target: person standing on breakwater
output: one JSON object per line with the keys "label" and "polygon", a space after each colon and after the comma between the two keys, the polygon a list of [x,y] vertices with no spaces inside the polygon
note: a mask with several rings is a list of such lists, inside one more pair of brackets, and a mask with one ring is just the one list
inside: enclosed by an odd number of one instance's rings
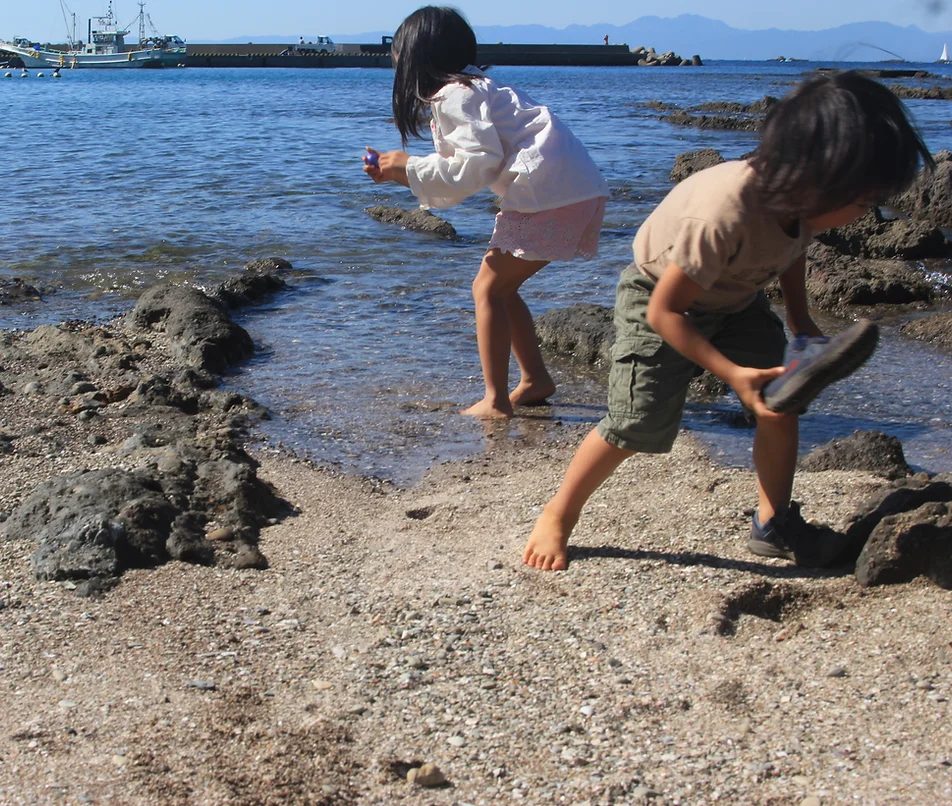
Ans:
{"label": "person standing on breakwater", "polygon": [[[730,385],[757,420],[753,451],[759,497],[747,548],[757,555],[789,558],[802,565],[822,566],[835,562],[842,547],[818,538],[819,529],[809,527],[790,498],[798,450],[798,415],[823,384],[854,369],[875,347],[875,327],[863,322],[826,341],[811,317],[807,306],[805,250],[814,233],[850,223],[878,202],[909,186],[921,161],[931,168],[934,162],[900,102],[887,88],[856,72],[810,78],[772,108],[751,160],[732,161],[698,172],[675,187],[642,224],[633,242],[634,261],[621,275],[615,303],[615,338],[607,414],[580,445],[555,496],[545,506],[525,546],[523,562],[542,571],[566,568],[568,540],[587,500],[624,460],[639,452],[668,453],[678,432],[688,383],[703,367]],[[761,289],[778,277],[790,328],[794,335],[788,369],[781,366],[785,347],[783,324],[770,308]]]}
{"label": "person standing on breakwater", "polygon": [[[363,170],[376,182],[392,181],[408,186],[424,207],[447,208],[488,187],[501,198],[492,237],[473,284],[478,348],[485,385],[484,398],[462,413],[483,418],[512,417],[514,406],[540,404],[556,390],[540,351],[531,315],[518,290],[524,282],[553,260],[595,256],[609,188],[582,144],[554,114],[516,89],[496,83],[473,65],[477,59],[476,35],[460,14],[451,8],[426,6],[408,16],[395,33],[392,46],[394,64],[393,113],[405,149],[410,136],[417,136],[429,116],[436,153],[425,157],[410,156],[404,151],[379,152],[368,147]],[[510,351],[515,354],[521,378],[510,394],[508,385]]]}

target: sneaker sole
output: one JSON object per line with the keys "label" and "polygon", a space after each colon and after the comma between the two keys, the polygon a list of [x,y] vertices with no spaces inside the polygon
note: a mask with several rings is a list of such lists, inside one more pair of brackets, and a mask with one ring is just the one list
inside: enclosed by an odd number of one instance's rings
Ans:
{"label": "sneaker sole", "polygon": [[747,544],[749,551],[758,556],[776,558],[782,558],[790,560],[795,560],[795,552],[791,550],[784,550],[773,544],[768,542],[750,538]]}
{"label": "sneaker sole", "polygon": [[850,337],[837,344],[814,363],[784,382],[780,391],[772,394],[769,387],[781,379],[777,379],[766,385],[763,394],[767,408],[778,413],[800,412],[829,385],[851,374],[863,364],[874,352],[878,342],[878,326],[871,322],[865,321],[852,327],[857,331]]}

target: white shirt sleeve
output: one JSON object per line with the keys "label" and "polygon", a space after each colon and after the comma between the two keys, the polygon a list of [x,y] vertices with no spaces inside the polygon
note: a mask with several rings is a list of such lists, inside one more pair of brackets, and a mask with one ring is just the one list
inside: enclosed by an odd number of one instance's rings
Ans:
{"label": "white shirt sleeve", "polygon": [[492,184],[501,173],[505,163],[504,149],[491,119],[490,96],[484,87],[453,84],[444,88],[433,105],[433,120],[437,129],[434,137],[438,152],[425,157],[410,157],[407,166],[407,174],[411,190],[424,206],[441,208],[450,207]]}

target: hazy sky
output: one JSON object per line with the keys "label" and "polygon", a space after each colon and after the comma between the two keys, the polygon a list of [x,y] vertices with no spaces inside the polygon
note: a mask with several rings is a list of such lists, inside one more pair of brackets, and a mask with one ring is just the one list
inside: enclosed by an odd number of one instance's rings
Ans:
{"label": "hazy sky", "polygon": [[[483,0],[462,0],[450,4],[461,10],[474,25],[540,24],[559,28],[574,24],[625,24],[644,15],[671,17],[688,12],[722,20],[735,27],[751,29],[775,27],[793,29],[822,29],[850,22],[881,20],[904,26],[913,25],[927,31],[952,30],[952,0],[715,0]],[[312,36],[316,34],[353,34],[383,31],[391,32],[407,14],[424,3],[395,0],[316,0],[152,0],[145,6],[159,30],[197,42],[247,36],[280,34]],[[63,41],[66,30],[59,0],[4,0],[0,16],[0,39],[19,34],[37,40]],[[85,34],[87,17],[104,12],[108,0],[67,0],[66,5],[77,17],[77,30]],[[137,0],[114,0],[116,15],[123,24],[135,18],[138,10]]]}

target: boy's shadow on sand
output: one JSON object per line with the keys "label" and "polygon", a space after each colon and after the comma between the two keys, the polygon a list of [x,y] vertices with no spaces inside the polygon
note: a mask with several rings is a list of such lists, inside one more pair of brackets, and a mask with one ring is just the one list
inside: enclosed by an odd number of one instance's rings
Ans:
{"label": "boy's shadow on sand", "polygon": [[660,560],[672,565],[678,565],[688,567],[700,565],[781,579],[792,578],[822,578],[844,576],[851,574],[853,570],[853,563],[847,563],[831,568],[808,568],[793,564],[785,565],[773,565],[755,561],[739,560],[698,552],[669,552],[641,549],[627,549],[614,546],[576,546],[568,547],[569,563],[602,558],[629,560]]}

